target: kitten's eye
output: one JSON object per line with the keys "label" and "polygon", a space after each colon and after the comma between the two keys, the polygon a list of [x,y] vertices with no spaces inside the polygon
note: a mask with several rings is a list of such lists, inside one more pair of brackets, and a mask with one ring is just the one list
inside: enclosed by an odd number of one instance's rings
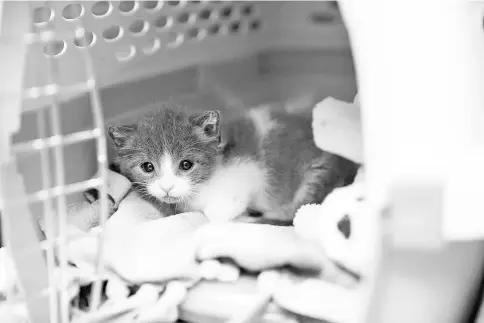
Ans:
{"label": "kitten's eye", "polygon": [[146,163],[141,164],[141,168],[142,168],[144,172],[149,173],[153,172],[154,170],[154,166],[153,164],[149,162],[144,162]]}
{"label": "kitten's eye", "polygon": [[193,162],[192,162],[188,160],[184,160],[180,162],[179,168],[182,170],[186,171],[190,170],[193,166]]}

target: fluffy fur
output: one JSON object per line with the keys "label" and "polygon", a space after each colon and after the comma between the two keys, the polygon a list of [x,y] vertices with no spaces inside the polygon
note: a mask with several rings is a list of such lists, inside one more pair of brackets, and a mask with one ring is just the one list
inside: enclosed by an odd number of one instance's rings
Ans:
{"label": "fluffy fur", "polygon": [[[347,180],[351,181],[356,173],[357,165],[341,157],[322,151],[313,144],[311,116],[274,111],[267,107],[255,108],[247,111],[246,115],[222,122],[218,110],[198,113],[175,106],[164,106],[158,111],[149,115],[136,125],[110,127],[109,132],[115,144],[121,173],[128,177],[146,197],[177,206],[182,211],[195,210],[204,212],[209,219],[215,221],[238,220],[265,222],[290,222],[299,206],[306,203],[320,203],[335,188],[343,185]],[[180,163],[189,160],[194,166],[188,170],[183,170]],[[154,166],[153,172],[146,172],[141,165],[148,162]]]}

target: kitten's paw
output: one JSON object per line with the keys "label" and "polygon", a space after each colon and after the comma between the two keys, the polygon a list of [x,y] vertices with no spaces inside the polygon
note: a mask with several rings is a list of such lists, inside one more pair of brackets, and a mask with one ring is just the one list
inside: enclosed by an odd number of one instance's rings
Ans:
{"label": "kitten's paw", "polygon": [[218,221],[216,222],[221,222],[232,221],[244,212],[246,208],[246,205],[242,203],[237,203],[237,201],[231,202],[233,201],[227,201],[221,200],[216,203],[212,203],[206,206],[203,212],[208,219],[213,222]]}

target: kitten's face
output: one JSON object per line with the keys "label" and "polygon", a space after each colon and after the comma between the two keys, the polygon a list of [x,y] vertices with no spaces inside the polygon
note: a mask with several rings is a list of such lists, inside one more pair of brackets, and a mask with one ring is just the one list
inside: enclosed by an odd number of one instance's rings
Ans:
{"label": "kitten's face", "polygon": [[182,203],[187,202],[196,194],[203,183],[208,180],[217,165],[218,159],[218,147],[220,143],[220,115],[218,111],[212,111],[196,114],[186,112],[182,110],[166,108],[148,116],[137,125],[123,126],[113,126],[109,128],[109,133],[115,144],[121,172],[140,188],[143,193],[150,195],[165,203]]}

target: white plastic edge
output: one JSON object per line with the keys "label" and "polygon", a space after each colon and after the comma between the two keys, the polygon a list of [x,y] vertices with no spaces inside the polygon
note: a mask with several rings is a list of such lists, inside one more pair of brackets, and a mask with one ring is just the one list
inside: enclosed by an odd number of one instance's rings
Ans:
{"label": "white plastic edge", "polygon": [[340,2],[346,13],[347,26],[351,40],[358,78],[363,115],[363,128],[365,140],[365,157],[370,200],[385,202],[388,192],[400,185],[420,189],[427,183],[439,184],[444,193],[441,201],[435,202],[435,210],[430,211],[437,216],[421,218],[441,230],[443,238],[455,240],[482,239],[484,235],[484,205],[481,201],[484,173],[481,169],[484,162],[483,114],[484,94],[481,88],[484,83],[484,51],[482,21],[483,3],[462,1],[434,1],[419,2],[417,10],[406,2],[369,1],[361,4],[356,1]]}

